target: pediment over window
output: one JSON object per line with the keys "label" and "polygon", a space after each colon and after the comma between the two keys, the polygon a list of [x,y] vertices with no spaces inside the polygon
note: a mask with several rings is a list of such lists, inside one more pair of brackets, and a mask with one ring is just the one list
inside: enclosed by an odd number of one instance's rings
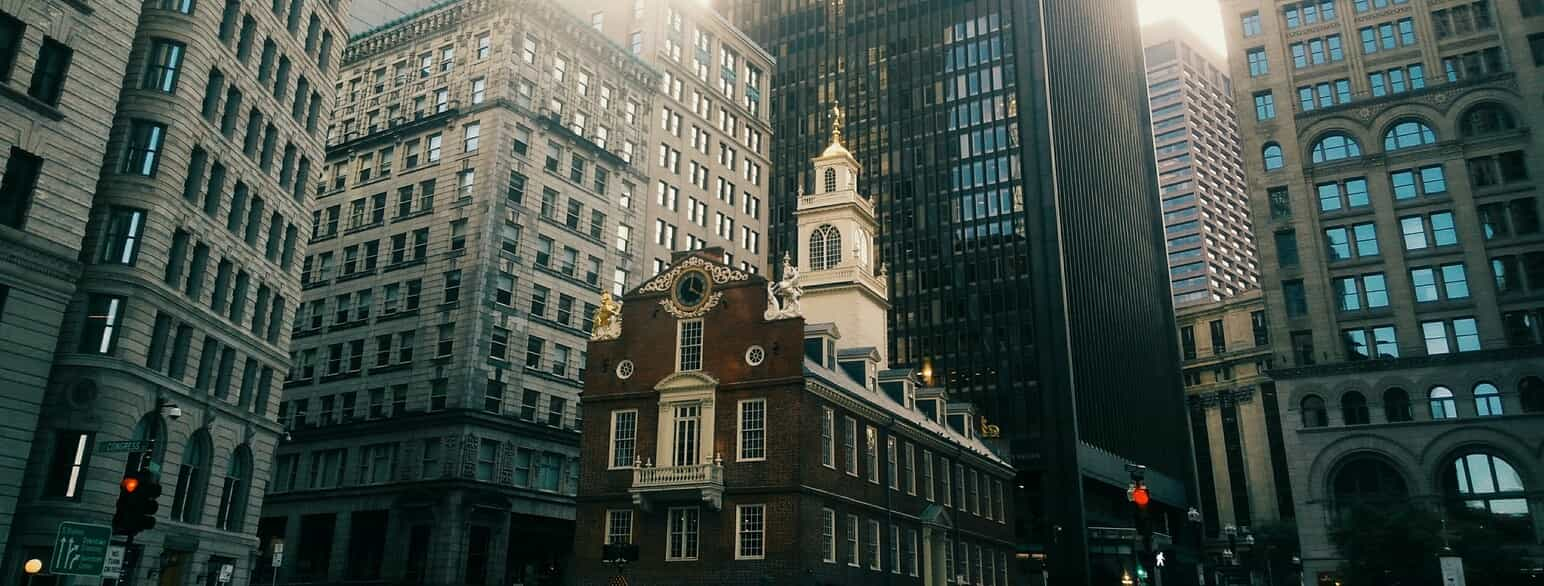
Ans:
{"label": "pediment over window", "polygon": [[922,523],[926,526],[940,527],[946,529],[951,529],[955,526],[952,517],[944,507],[935,503],[928,505],[920,516]]}
{"label": "pediment over window", "polygon": [[715,389],[719,383],[714,377],[700,371],[689,371],[685,372],[677,372],[666,377],[654,386],[654,390],[664,394],[674,391],[687,391],[709,389]]}

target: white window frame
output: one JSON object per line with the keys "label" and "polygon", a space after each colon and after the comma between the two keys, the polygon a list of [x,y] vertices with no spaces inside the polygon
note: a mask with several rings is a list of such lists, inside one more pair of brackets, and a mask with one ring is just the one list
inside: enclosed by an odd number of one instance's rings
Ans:
{"label": "white window frame", "polygon": [[[762,504],[737,505],[735,520],[735,560],[759,560],[765,558],[767,541],[766,540],[766,506]],[[744,539],[748,530],[745,528],[746,512],[760,510],[760,527],[754,531],[760,537],[760,554],[747,554],[744,549],[746,544]]]}
{"label": "white window frame", "polygon": [[[701,527],[701,513],[699,507],[672,507],[667,510],[667,539],[665,551],[665,561],[696,561],[700,555],[701,545],[700,537]],[[696,551],[690,555],[686,555],[686,543],[684,542],[689,534],[684,529],[679,538],[683,540],[682,547],[682,556],[672,557],[671,553],[677,537],[672,527],[675,515],[679,512],[685,513],[687,511],[692,511],[696,513],[697,524],[695,532],[698,538]]]}
{"label": "white window frame", "polygon": [[847,556],[847,565],[851,567],[861,567],[860,555],[859,520],[857,514],[847,514],[847,523],[846,540],[849,546],[849,550]]}
{"label": "white window frame", "polygon": [[902,532],[898,524],[890,523],[890,542],[889,546],[891,557],[891,573],[899,575],[901,572],[901,554],[900,539]]}
{"label": "white window frame", "polygon": [[822,465],[830,469],[836,469],[835,456],[836,458],[835,419],[834,410],[828,406],[823,406],[822,411]]}
{"label": "white window frame", "polygon": [[923,485],[924,483],[923,495],[928,502],[935,502],[935,493],[934,458],[932,452],[924,448],[922,452],[923,454]]}
{"label": "white window frame", "polygon": [[[705,333],[705,325],[704,320],[700,319],[682,320],[678,322],[676,330],[676,357],[675,364],[677,372],[694,372],[702,370],[703,352]],[[698,327],[698,338],[696,346],[698,353],[696,367],[691,369],[684,368],[684,362],[685,352],[682,343],[686,327],[695,323]]]}
{"label": "white window frame", "polygon": [[869,424],[866,428],[863,447],[866,453],[866,457],[869,469],[867,474],[869,482],[877,485],[880,484],[880,476],[879,472],[880,464],[878,433],[878,429]]}
{"label": "white window frame", "polygon": [[[737,425],[736,432],[736,460],[742,462],[766,461],[768,433],[768,412],[765,398],[757,398],[738,401],[736,411],[736,421]],[[757,403],[761,403],[761,426],[759,430],[747,430],[745,424],[746,406]],[[751,457],[746,455],[746,431],[759,431],[761,439],[760,456]]]}
{"label": "white window frame", "polygon": [[882,557],[880,548],[880,544],[882,535],[880,521],[871,519],[867,521],[871,542],[869,546],[871,554],[869,565],[869,569],[876,571],[882,571]]}
{"label": "white window frame", "polygon": [[844,448],[846,448],[846,458],[844,465],[849,476],[860,477],[858,462],[860,458],[858,440],[858,428],[857,421],[852,416],[845,416],[844,421]]}
{"label": "white window frame", "polygon": [[604,538],[606,544],[613,544],[617,542],[612,541],[615,516],[619,514],[625,514],[627,518],[627,540],[620,543],[629,544],[633,543],[633,530],[634,526],[633,519],[633,511],[630,509],[608,509],[606,517]]}
{"label": "white window frame", "polygon": [[608,455],[608,470],[625,469],[633,469],[632,461],[620,466],[616,465],[617,446],[618,438],[617,433],[619,416],[631,414],[633,418],[632,437],[632,448],[634,459],[638,456],[638,410],[634,409],[612,410],[610,420]]}
{"label": "white window frame", "polygon": [[910,442],[905,442],[903,447],[904,455],[904,469],[906,473],[904,480],[907,495],[917,495],[916,484],[916,461],[915,444]]}
{"label": "white window frame", "polygon": [[829,508],[823,508],[823,521],[822,530],[825,543],[825,550],[823,553],[823,562],[834,564],[837,560],[837,545],[836,536],[837,526],[837,519],[835,511]]}

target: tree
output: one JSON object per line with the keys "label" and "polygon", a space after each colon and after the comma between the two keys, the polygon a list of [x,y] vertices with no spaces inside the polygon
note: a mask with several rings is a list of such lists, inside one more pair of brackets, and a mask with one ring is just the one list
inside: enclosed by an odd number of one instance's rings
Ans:
{"label": "tree", "polygon": [[1523,545],[1499,528],[1495,518],[1485,512],[1451,511],[1446,524],[1438,513],[1406,503],[1396,504],[1381,503],[1377,506],[1356,506],[1345,513],[1330,535],[1344,560],[1340,568],[1344,584],[1348,586],[1424,586],[1436,583],[1441,573],[1436,557],[1444,550],[1444,530],[1451,550],[1463,558],[1467,583],[1491,586],[1509,586],[1531,584],[1524,572],[1523,556],[1516,546]]}
{"label": "tree", "polygon": [[1251,531],[1255,538],[1254,552],[1256,571],[1267,577],[1269,586],[1276,586],[1299,583],[1294,574],[1300,570],[1293,563],[1294,559],[1300,555],[1300,549],[1296,525],[1289,521],[1263,523],[1252,527]]}
{"label": "tree", "polygon": [[1430,511],[1406,504],[1380,504],[1379,506],[1357,505],[1342,513],[1341,521],[1329,533],[1344,561],[1339,567],[1345,586],[1425,586],[1433,583],[1440,570],[1436,557],[1442,547],[1441,520]]}

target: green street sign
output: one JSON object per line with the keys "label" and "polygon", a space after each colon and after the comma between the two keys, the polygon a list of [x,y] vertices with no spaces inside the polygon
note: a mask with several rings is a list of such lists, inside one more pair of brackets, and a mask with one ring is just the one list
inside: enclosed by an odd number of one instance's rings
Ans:
{"label": "green street sign", "polygon": [[49,569],[52,574],[99,577],[102,573],[111,540],[111,526],[69,522],[61,522],[53,549],[54,553]]}
{"label": "green street sign", "polygon": [[98,446],[98,452],[141,452],[150,450],[153,442],[146,440],[126,440],[124,441],[111,441],[101,442]]}

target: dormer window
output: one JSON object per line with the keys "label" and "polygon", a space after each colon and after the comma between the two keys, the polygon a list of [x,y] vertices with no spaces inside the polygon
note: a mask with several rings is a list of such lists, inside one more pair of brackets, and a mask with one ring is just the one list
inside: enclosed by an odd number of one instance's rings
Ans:
{"label": "dormer window", "polygon": [[696,320],[684,320],[678,323],[678,342],[677,371],[696,371],[702,369],[703,321],[698,319]]}
{"label": "dormer window", "polygon": [[837,187],[837,174],[835,168],[827,168],[824,172],[824,192],[828,193],[836,191]]}

